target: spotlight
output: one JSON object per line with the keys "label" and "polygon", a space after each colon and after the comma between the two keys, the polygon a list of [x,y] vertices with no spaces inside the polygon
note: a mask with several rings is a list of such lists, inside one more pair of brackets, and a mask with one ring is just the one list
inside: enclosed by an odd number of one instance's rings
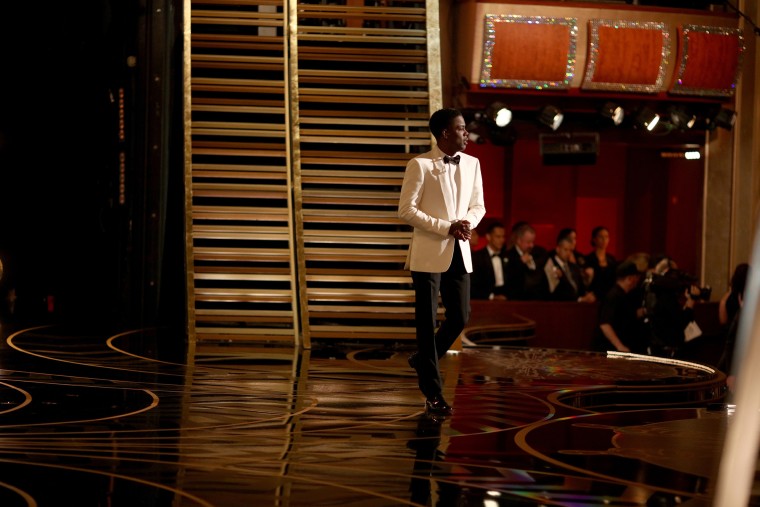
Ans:
{"label": "spotlight", "polygon": [[488,120],[500,128],[507,126],[512,121],[512,113],[503,102],[494,102],[486,109],[486,116]]}
{"label": "spotlight", "polygon": [[600,112],[602,116],[611,120],[615,126],[619,126],[622,122],[624,118],[625,113],[623,108],[617,104],[612,102],[606,102],[602,107]]}
{"label": "spotlight", "polygon": [[721,127],[727,130],[731,130],[735,123],[737,114],[733,111],[722,107],[713,120],[713,124],[716,126]]}
{"label": "spotlight", "polygon": [[683,130],[690,129],[696,124],[696,115],[687,112],[685,108],[672,106],[669,111],[671,122],[675,127]]}
{"label": "spotlight", "polygon": [[538,120],[542,123],[548,126],[553,130],[557,130],[561,124],[563,120],[563,113],[557,108],[551,105],[547,105],[541,109],[538,116]]}
{"label": "spotlight", "polygon": [[700,151],[696,150],[688,150],[684,151],[666,151],[660,153],[661,158],[676,159],[697,160],[701,160],[701,155]]}
{"label": "spotlight", "polygon": [[652,131],[658,123],[661,117],[653,111],[647,107],[644,107],[639,113],[636,118],[636,124],[641,128],[645,128],[649,131]]}

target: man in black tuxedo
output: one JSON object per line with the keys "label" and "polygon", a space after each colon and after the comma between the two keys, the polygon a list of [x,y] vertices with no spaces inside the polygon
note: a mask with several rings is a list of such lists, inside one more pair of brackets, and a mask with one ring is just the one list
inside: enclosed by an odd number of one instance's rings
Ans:
{"label": "man in black tuxedo", "polygon": [[555,301],[565,301],[592,302],[596,301],[594,293],[587,291],[583,283],[580,269],[578,265],[571,262],[573,251],[573,242],[568,238],[559,236],[555,249],[548,257],[544,267],[544,271],[547,287],[548,299]]}
{"label": "man in black tuxedo", "polygon": [[536,235],[534,228],[528,224],[523,222],[513,228],[514,244],[506,253],[507,260],[505,277],[506,291],[506,297],[510,300],[531,300],[542,299],[545,292],[545,286],[542,268],[545,262],[546,250],[534,244]]}
{"label": "man in black tuxedo", "polygon": [[488,228],[486,232],[487,243],[486,247],[474,252],[472,257],[473,263],[473,271],[471,275],[471,298],[485,300],[506,299],[506,287],[505,282],[506,260],[504,248],[506,233],[504,225],[499,222],[494,222]]}

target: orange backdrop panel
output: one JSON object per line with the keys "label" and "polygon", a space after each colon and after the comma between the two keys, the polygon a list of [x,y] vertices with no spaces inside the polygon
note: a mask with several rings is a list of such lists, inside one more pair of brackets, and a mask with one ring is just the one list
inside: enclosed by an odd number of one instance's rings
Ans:
{"label": "orange backdrop panel", "polygon": [[713,33],[690,31],[687,35],[688,52],[685,67],[679,83],[682,87],[710,89],[729,89],[733,87],[736,78],[741,44],[738,36]]}
{"label": "orange backdrop panel", "polygon": [[599,26],[598,31],[598,56],[592,82],[599,83],[611,83],[652,85],[656,84],[662,62],[663,38],[661,30]]}
{"label": "orange backdrop panel", "polygon": [[497,79],[527,81],[561,81],[565,80],[571,39],[569,26],[556,25],[517,23],[494,23],[495,34],[492,58],[491,80]]}

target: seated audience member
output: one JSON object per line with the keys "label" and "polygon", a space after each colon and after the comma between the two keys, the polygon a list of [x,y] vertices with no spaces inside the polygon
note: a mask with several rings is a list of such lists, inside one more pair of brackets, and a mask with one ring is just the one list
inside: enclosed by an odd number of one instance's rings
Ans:
{"label": "seated audience member", "polygon": [[638,303],[630,297],[630,293],[639,283],[641,274],[633,262],[625,261],[616,268],[616,282],[601,302],[598,325],[593,342],[593,349],[599,351],[615,350],[623,352],[646,353],[646,340],[641,336],[637,313]]}
{"label": "seated audience member", "polygon": [[589,287],[593,278],[593,270],[585,265],[586,261],[585,256],[581,252],[577,250],[577,234],[574,228],[566,228],[559,230],[558,239],[567,239],[571,241],[572,247],[572,251],[569,263],[576,266],[580,275],[585,290],[588,292]]}
{"label": "seated audience member", "polygon": [[574,228],[564,228],[559,231],[557,241],[563,240],[564,239],[570,242],[571,248],[569,262],[580,267],[584,266],[585,260],[584,256],[577,250],[577,234]]}
{"label": "seated audience member", "polygon": [[648,335],[650,330],[646,321],[646,298],[647,296],[645,291],[646,287],[646,281],[651,275],[650,261],[651,257],[649,253],[639,252],[628,256],[625,260],[635,264],[637,268],[642,275],[639,285],[632,290],[629,296],[639,304],[640,320],[639,325],[641,329],[638,331],[644,335]]}
{"label": "seated audience member", "polygon": [[507,288],[506,293],[507,299],[514,300],[531,300],[540,299],[543,288],[543,272],[542,268],[545,256],[545,250],[535,245],[536,232],[527,222],[514,228],[514,245],[506,253],[507,262],[506,266],[505,283]]}
{"label": "seated audience member", "polygon": [[471,299],[506,299],[505,272],[506,259],[503,248],[506,238],[505,226],[499,222],[495,222],[488,226],[485,236],[488,241],[485,247],[472,253],[473,271],[471,275]]}
{"label": "seated audience member", "polygon": [[515,244],[516,236],[518,230],[524,226],[529,225],[527,221],[517,221],[512,225],[509,236],[505,245],[505,249],[508,250],[512,248]]}
{"label": "seated audience member", "polygon": [[557,244],[554,251],[550,253],[545,264],[544,269],[547,284],[546,289],[549,300],[562,301],[596,302],[594,292],[587,292],[582,280],[580,269],[577,265],[571,262],[573,242],[561,233],[558,237]]}
{"label": "seated audience member", "polygon": [[594,250],[585,256],[585,266],[592,269],[592,276],[589,288],[596,296],[599,301],[605,297],[607,293],[616,283],[616,272],[617,260],[610,254],[606,252],[610,241],[609,231],[604,226],[599,226],[593,229],[591,243]]}

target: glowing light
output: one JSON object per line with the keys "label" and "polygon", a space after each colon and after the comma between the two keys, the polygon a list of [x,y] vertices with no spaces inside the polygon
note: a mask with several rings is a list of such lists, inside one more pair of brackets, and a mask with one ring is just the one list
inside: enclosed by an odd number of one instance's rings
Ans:
{"label": "glowing light", "polygon": [[652,131],[658,123],[660,118],[659,115],[655,115],[646,125],[646,127],[648,131]]}
{"label": "glowing light", "polygon": [[512,118],[512,114],[510,110],[506,108],[503,108],[498,111],[496,115],[495,122],[498,127],[505,127],[510,123]]}

